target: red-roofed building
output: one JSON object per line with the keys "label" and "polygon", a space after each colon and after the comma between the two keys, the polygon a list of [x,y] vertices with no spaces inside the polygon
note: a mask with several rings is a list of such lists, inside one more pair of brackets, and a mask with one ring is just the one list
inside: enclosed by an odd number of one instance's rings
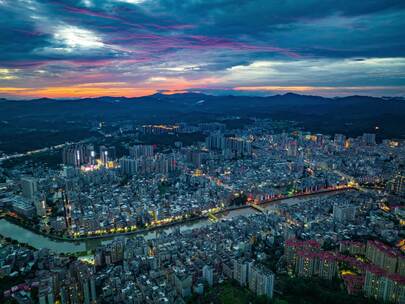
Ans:
{"label": "red-roofed building", "polygon": [[295,239],[290,239],[285,242],[285,251],[288,265],[295,267],[295,271],[298,276],[307,277],[318,276],[325,279],[331,280],[338,273],[338,262],[342,262],[345,265],[350,265],[355,271],[342,271],[341,275],[349,294],[357,294],[363,289],[365,295],[380,301],[384,301],[401,304],[405,304],[405,277],[401,273],[405,272],[404,265],[404,256],[397,250],[378,241],[368,241],[367,246],[362,243],[349,241],[345,241],[340,244],[340,252],[348,251],[353,254],[359,254],[365,251],[368,258],[372,263],[368,263],[362,259],[336,252],[322,250],[316,241],[302,241]]}
{"label": "red-roofed building", "polygon": [[337,272],[337,262],[336,257],[333,253],[329,252],[324,252],[319,255],[319,276],[325,279],[332,280],[332,278],[336,276]]}
{"label": "red-roofed building", "polygon": [[342,241],[340,244],[339,251],[342,252],[348,251],[351,255],[356,255],[358,254],[365,255],[366,251],[366,245],[365,243],[348,240],[346,241]]}
{"label": "red-roofed building", "polygon": [[405,282],[404,277],[398,275],[394,275],[384,276],[384,271],[379,271],[367,270],[366,272],[364,286],[363,290],[366,296],[381,301],[393,303],[404,304],[405,302]]}
{"label": "red-roofed building", "polygon": [[296,269],[296,273],[300,276],[306,277],[310,277],[318,273],[319,267],[319,261],[317,253],[308,251],[298,251],[297,254]]}
{"label": "red-roofed building", "polygon": [[287,264],[291,265],[295,265],[296,264],[297,256],[297,252],[300,251],[305,250],[303,251],[318,252],[320,249],[320,245],[317,241],[313,240],[303,241],[293,238],[285,241],[285,245],[284,247]]}
{"label": "red-roofed building", "polygon": [[296,273],[300,276],[309,277],[314,276],[318,276],[325,279],[331,280],[337,273],[337,261],[336,257],[333,253],[329,252],[318,252],[304,251],[300,251],[296,253],[298,257],[296,264]]}
{"label": "red-roofed building", "polygon": [[370,240],[367,243],[366,255],[369,260],[373,263],[379,266],[385,270],[391,273],[395,273],[397,269],[398,259],[400,253],[396,249],[386,245],[378,241]]}

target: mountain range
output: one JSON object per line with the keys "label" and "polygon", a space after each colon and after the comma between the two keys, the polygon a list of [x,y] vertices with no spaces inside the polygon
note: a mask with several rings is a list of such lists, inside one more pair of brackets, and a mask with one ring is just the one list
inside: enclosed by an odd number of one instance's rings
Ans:
{"label": "mountain range", "polygon": [[219,116],[229,115],[238,116],[244,118],[253,116],[257,117],[296,121],[305,129],[315,132],[330,133],[343,133],[349,135],[358,135],[364,132],[375,132],[379,138],[405,138],[405,99],[397,97],[385,97],[353,96],[334,98],[328,98],[316,96],[301,95],[290,93],[265,97],[245,96],[216,96],[197,93],[183,93],[170,95],[158,94],[142,97],[129,98],[123,97],[108,97],[88,98],[69,100],[58,100],[46,98],[20,101],[0,99],[0,121],[8,121],[53,121],[102,120],[108,121],[121,120],[134,120],[147,123],[162,122],[197,121],[216,120]]}

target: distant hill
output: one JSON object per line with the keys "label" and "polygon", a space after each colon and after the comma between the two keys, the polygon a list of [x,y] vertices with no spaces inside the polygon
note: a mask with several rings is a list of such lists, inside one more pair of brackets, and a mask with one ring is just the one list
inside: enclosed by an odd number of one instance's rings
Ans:
{"label": "distant hill", "polygon": [[253,116],[293,120],[300,122],[303,127],[314,132],[320,132],[332,134],[338,132],[350,135],[356,135],[366,132],[372,132],[378,125],[379,129],[377,133],[379,138],[405,138],[405,100],[400,98],[357,96],[351,96],[339,98],[328,98],[295,94],[291,93],[266,97],[242,96],[215,96],[196,93],[185,93],[170,95],[156,94],[149,96],[135,98],[115,97],[105,97],[70,100],[57,100],[45,98],[25,101],[0,100],[0,120],[5,121],[15,120],[24,121],[33,121],[50,120],[57,121],[102,119],[108,121],[126,119],[144,122],[213,120],[220,115],[237,115],[243,117]]}

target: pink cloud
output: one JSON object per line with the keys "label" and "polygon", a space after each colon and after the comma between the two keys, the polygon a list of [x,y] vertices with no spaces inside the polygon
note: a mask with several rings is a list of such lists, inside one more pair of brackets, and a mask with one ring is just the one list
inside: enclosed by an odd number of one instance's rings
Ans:
{"label": "pink cloud", "polygon": [[272,46],[253,45],[248,43],[213,37],[197,35],[185,35],[167,36],[155,34],[135,33],[130,33],[126,35],[110,38],[109,43],[120,43],[140,48],[154,52],[164,51],[171,48],[176,49],[193,49],[197,50],[199,49],[216,48],[220,49],[221,48],[239,51],[253,51],[274,52],[283,54],[290,57],[297,58],[301,57],[299,54],[291,50]]}
{"label": "pink cloud", "polygon": [[67,11],[73,13],[78,14],[95,17],[117,21],[123,24],[140,29],[145,29],[152,28],[162,30],[170,30],[172,29],[177,30],[194,28],[195,26],[191,24],[177,24],[161,25],[153,23],[148,23],[138,24],[127,20],[121,17],[114,15],[88,9],[83,8],[79,8],[66,5],[63,5],[63,8]]}

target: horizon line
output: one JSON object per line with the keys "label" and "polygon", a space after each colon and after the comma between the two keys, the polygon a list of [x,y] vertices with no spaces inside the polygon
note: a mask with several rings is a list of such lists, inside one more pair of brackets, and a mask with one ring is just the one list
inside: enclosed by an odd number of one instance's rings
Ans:
{"label": "horizon line", "polygon": [[166,95],[164,96],[176,95],[197,94],[216,97],[250,97],[265,98],[278,96],[293,95],[312,97],[318,97],[328,99],[335,99],[351,97],[366,97],[384,99],[384,98],[397,99],[404,99],[405,97],[404,95],[397,96],[383,95],[375,95],[351,94],[339,96],[338,95],[332,96],[326,96],[310,94],[296,93],[292,91],[287,92],[283,93],[279,93],[264,95],[266,94],[229,94],[218,94],[206,92],[193,91],[171,92],[159,92],[159,91],[151,94],[147,94],[139,96],[118,96],[106,95],[83,97],[67,97],[55,98],[46,96],[29,98],[24,98],[25,96],[18,97],[14,99],[7,97],[1,97],[0,95],[0,100],[11,101],[32,101],[44,99],[50,100],[61,101],[72,101],[76,100],[78,101],[88,99],[112,98],[129,99],[135,99],[147,97],[151,97],[157,95]]}

